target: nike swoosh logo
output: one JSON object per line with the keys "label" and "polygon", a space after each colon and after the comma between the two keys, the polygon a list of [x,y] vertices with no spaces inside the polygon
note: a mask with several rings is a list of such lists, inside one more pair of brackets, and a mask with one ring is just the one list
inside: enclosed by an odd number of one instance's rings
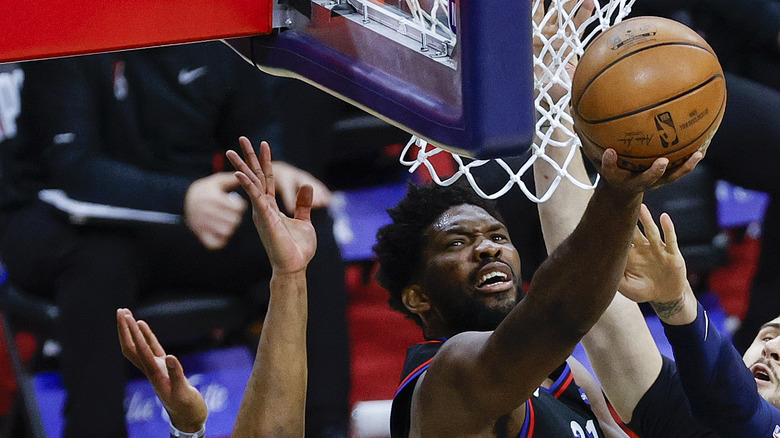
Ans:
{"label": "nike swoosh logo", "polygon": [[187,69],[181,69],[178,75],[178,82],[182,85],[186,85],[194,81],[200,77],[206,74],[207,68],[206,66],[202,66],[191,70]]}

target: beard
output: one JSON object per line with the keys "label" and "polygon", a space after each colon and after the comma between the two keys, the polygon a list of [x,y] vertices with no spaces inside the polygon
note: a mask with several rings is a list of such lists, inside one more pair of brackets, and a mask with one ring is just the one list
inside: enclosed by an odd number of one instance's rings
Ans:
{"label": "beard", "polygon": [[442,294],[436,302],[436,309],[448,328],[455,333],[460,333],[468,331],[494,331],[517,304],[524,295],[522,288],[518,286],[514,291],[503,292],[502,294],[514,294],[513,299],[508,299],[495,306],[488,306],[482,297],[475,293]]}

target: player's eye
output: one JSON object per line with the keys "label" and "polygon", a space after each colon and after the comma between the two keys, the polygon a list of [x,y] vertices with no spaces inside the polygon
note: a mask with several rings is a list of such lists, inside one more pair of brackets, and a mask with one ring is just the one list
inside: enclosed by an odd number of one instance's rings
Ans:
{"label": "player's eye", "polygon": [[508,241],[508,239],[505,235],[501,234],[496,234],[492,236],[492,240],[495,242],[504,242]]}
{"label": "player's eye", "polygon": [[456,247],[461,246],[464,244],[463,240],[457,239],[459,240],[454,240],[450,241],[447,245],[449,247]]}

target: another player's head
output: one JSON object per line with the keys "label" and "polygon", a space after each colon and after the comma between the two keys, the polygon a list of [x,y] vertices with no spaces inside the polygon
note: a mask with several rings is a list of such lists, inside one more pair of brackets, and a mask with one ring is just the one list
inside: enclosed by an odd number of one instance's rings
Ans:
{"label": "another player's head", "polygon": [[780,409],[780,316],[766,323],[760,328],[756,337],[743,356],[743,361],[753,374],[760,394],[763,398],[776,407]]}
{"label": "another player's head", "polygon": [[380,267],[378,274],[379,283],[390,292],[389,305],[416,321],[429,337],[448,336],[465,331],[495,329],[518,301],[522,292],[519,255],[509,238],[508,232],[493,203],[480,197],[465,183],[457,183],[447,187],[434,185],[410,186],[407,196],[395,207],[388,210],[393,222],[379,230],[375,247]]}

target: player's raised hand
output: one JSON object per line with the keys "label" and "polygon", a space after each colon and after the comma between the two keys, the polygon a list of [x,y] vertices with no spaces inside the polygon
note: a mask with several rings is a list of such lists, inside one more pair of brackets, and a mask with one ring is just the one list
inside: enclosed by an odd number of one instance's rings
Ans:
{"label": "player's raised hand", "polygon": [[680,299],[689,286],[685,261],[678,247],[674,225],[669,215],[665,213],[661,215],[660,220],[663,231],[663,237],[649,210],[643,203],[640,212],[640,221],[644,229],[644,235],[637,226],[631,246],[624,276],[619,286],[619,291],[631,300],[638,302],[670,302]]}
{"label": "player's raised hand", "polygon": [[259,158],[247,137],[241,137],[239,141],[244,156],[243,160],[235,151],[228,151],[226,155],[236,169],[235,176],[251,199],[253,208],[253,220],[270,260],[275,273],[292,273],[304,270],[315,253],[316,247],[316,234],[310,220],[313,192],[311,185],[303,185],[298,192],[294,210],[294,217],[290,218],[280,211],[276,198],[274,176],[270,148],[267,142],[260,143]]}
{"label": "player's raised hand", "polygon": [[[571,48],[563,51],[560,50],[572,36],[573,32],[583,33],[585,29],[584,23],[592,16],[595,9],[594,0],[566,0],[559,3],[562,10],[560,12],[555,4],[551,5],[549,10],[545,9],[545,1],[533,1],[532,16],[534,23],[540,30],[540,35],[534,35],[533,46],[535,58],[542,58],[542,65],[534,65],[535,81],[551,81],[547,94],[555,101],[559,100],[567,91],[555,78],[571,83],[577,63],[578,58]],[[559,70],[560,66],[564,66],[564,70]],[[562,13],[566,17],[559,17]],[[565,19],[571,16],[571,20]]]}
{"label": "player's raised hand", "polygon": [[149,326],[143,321],[136,321],[129,309],[117,309],[117,326],[119,339],[123,355],[142,371],[152,385],[156,394],[160,399],[169,415],[174,426],[182,431],[194,433],[202,428],[206,420],[208,413],[207,407],[203,397],[197,389],[191,385],[185,376],[182,366],[176,357],[172,355],[167,355]]}

